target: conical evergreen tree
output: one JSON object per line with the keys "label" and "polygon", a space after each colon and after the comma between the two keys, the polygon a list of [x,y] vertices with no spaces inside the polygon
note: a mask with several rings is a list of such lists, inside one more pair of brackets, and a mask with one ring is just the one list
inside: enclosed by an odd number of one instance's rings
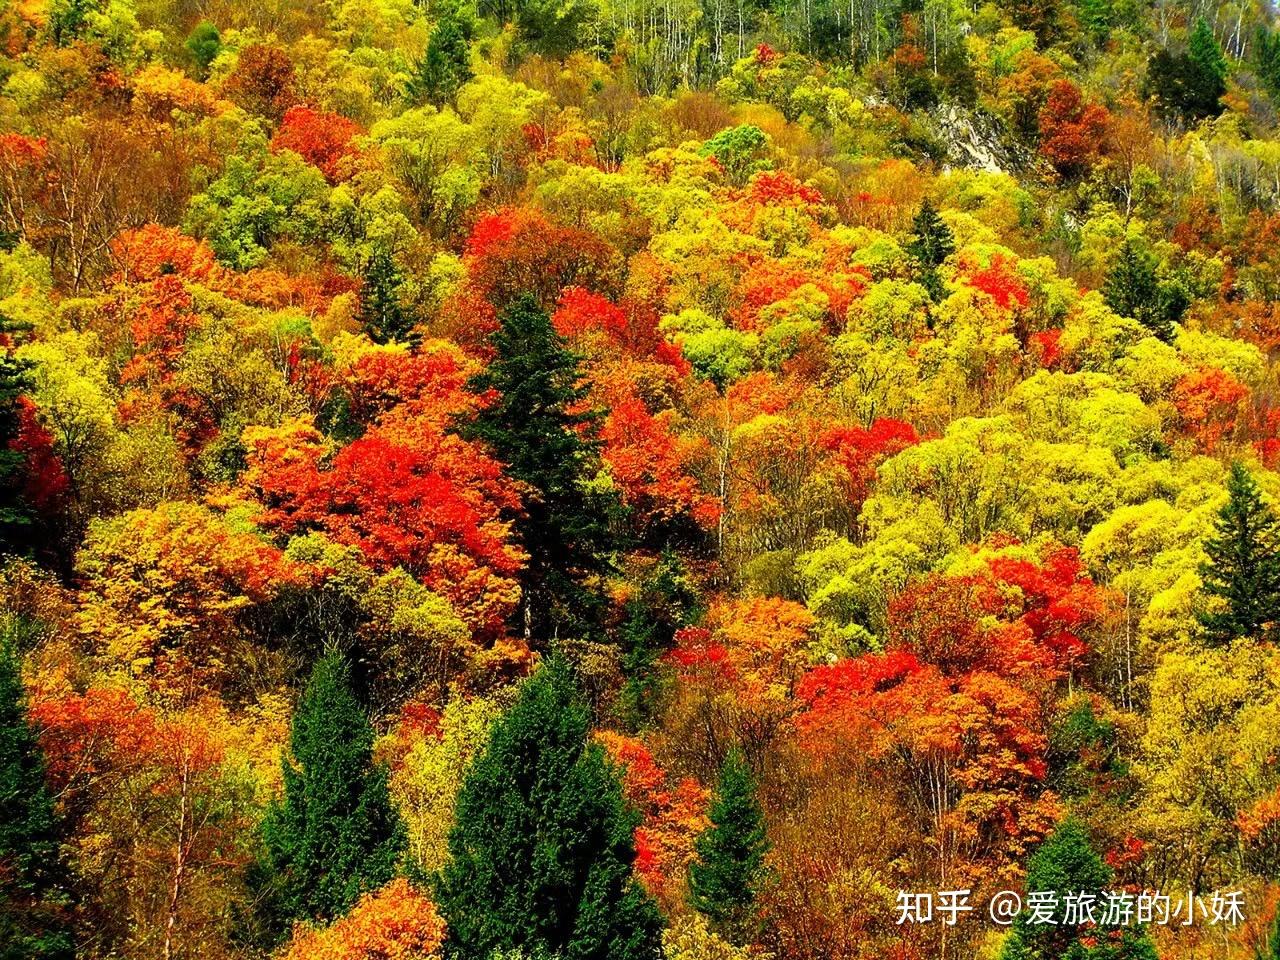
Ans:
{"label": "conical evergreen tree", "polygon": [[18,399],[31,389],[30,364],[17,358],[13,353],[14,340],[29,329],[0,314],[0,546],[15,552],[23,552],[31,545],[31,532],[34,516],[23,495],[25,456],[11,447],[11,442],[17,438],[20,426]]}
{"label": "conical evergreen tree", "polygon": [[17,652],[8,628],[0,639],[0,960],[71,960],[75,953],[67,915],[66,875],[60,852],[60,827],[45,779],[45,761],[28,720]]}
{"label": "conical evergreen tree", "polygon": [[675,633],[681,625],[697,621],[699,608],[698,597],[688,582],[678,555],[669,550],[663,553],[652,576],[643,583],[638,594],[628,602],[621,637],[624,683],[620,699],[620,717],[624,725],[633,732],[647,726],[656,718],[662,686],[660,663],[661,655],[673,646]]}
{"label": "conical evergreen tree", "polygon": [[1104,301],[1118,314],[1138,320],[1162,341],[1171,342],[1174,333],[1173,323],[1180,319],[1186,307],[1186,297],[1175,285],[1162,283],[1159,279],[1154,257],[1137,247],[1131,239],[1126,238],[1104,283],[1103,290]]}
{"label": "conical evergreen tree", "polygon": [[329,920],[346,912],[362,894],[391,880],[404,839],[403,828],[389,798],[386,771],[372,760],[373,730],[349,686],[347,668],[341,656],[330,655],[317,662],[295,712],[291,729],[291,758],[283,763],[284,799],[270,808],[263,824],[265,855],[258,872],[264,891],[264,923],[269,933],[278,936],[295,920]]}
{"label": "conical evergreen tree", "polygon": [[918,278],[934,300],[940,299],[944,290],[937,270],[955,250],[954,234],[942,219],[933,203],[926,197],[914,219],[912,238],[908,243],[907,252],[917,262]]}
{"label": "conical evergreen tree", "polygon": [[380,343],[402,340],[408,336],[412,327],[412,322],[400,303],[399,292],[403,282],[403,276],[393,257],[387,252],[377,252],[370,257],[363,274],[363,292],[361,298],[361,312],[364,328],[371,338]]}
{"label": "conical evergreen tree", "polygon": [[722,767],[709,814],[711,824],[698,838],[695,846],[697,858],[689,870],[690,903],[704,915],[730,940],[745,941],[754,935],[752,909],[765,874],[764,859],[769,847],[754,780],[740,753],[734,749],[727,756]]}
{"label": "conical evergreen tree", "polygon": [[591,578],[612,568],[605,552],[609,544],[607,520],[612,498],[589,492],[586,485],[599,449],[593,435],[597,414],[576,410],[587,394],[579,370],[580,357],[568,350],[546,314],[530,295],[519,298],[502,313],[501,325],[490,340],[496,355],[486,370],[471,382],[476,392],[494,391],[497,399],[459,430],[466,437],[484,441],[507,467],[508,475],[525,485],[524,514],[514,519],[529,560],[522,578],[524,634],[544,641],[560,634],[563,629],[589,627],[601,606],[599,597],[587,588]]}
{"label": "conical evergreen tree", "polygon": [[495,725],[485,752],[475,761],[458,797],[455,825],[449,837],[451,860],[436,880],[436,899],[450,931],[446,955],[457,960],[486,960],[497,951],[522,950],[525,956],[555,956],[564,960],[655,960],[659,954],[661,920],[656,907],[633,877],[635,813],[625,806],[620,786],[599,745],[589,743],[589,718],[568,665],[556,655],[522,686],[517,702]]}
{"label": "conical evergreen tree", "polygon": [[1221,90],[1225,93],[1225,81],[1228,75],[1228,64],[1209,24],[1204,17],[1198,17],[1188,39],[1188,55],[1205,76],[1218,84]]}
{"label": "conical evergreen tree", "polygon": [[452,101],[460,87],[470,80],[472,73],[470,63],[470,25],[454,12],[442,17],[435,26],[422,59],[418,62],[412,82],[412,92],[416,97],[438,103]]}
{"label": "conical evergreen tree", "polygon": [[[1124,924],[1117,926],[1091,926],[1065,922],[1069,919],[1066,897],[1092,893],[1099,903],[1114,878],[1112,872],[1095,851],[1083,826],[1072,818],[1059,825],[1032,856],[1028,864],[1026,887],[1028,892],[1055,894],[1054,923],[1031,922],[1031,913],[1025,910],[1017,917],[1000,956],[1000,960],[1048,960],[1052,958],[1070,958],[1074,960],[1157,960],[1156,952],[1144,927]],[[1095,907],[1095,919],[1104,919]]]}
{"label": "conical evergreen tree", "polygon": [[1219,647],[1241,637],[1260,637],[1270,624],[1280,622],[1280,519],[1264,501],[1252,476],[1240,463],[1232,465],[1227,481],[1228,501],[1219,512],[1213,535],[1203,544],[1208,561],[1200,569],[1204,593],[1222,602],[1216,609],[1203,613],[1200,618],[1206,644]]}

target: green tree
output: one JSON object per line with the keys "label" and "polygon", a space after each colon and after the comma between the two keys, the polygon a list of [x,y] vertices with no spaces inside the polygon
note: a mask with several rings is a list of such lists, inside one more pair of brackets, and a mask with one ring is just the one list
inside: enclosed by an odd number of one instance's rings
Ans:
{"label": "green tree", "polygon": [[436,879],[437,902],[450,930],[446,955],[457,960],[486,960],[497,951],[521,950],[527,956],[555,956],[567,960],[657,960],[662,923],[656,907],[633,876],[633,833],[639,818],[625,805],[620,786],[599,745],[589,742],[590,718],[568,664],[556,654],[521,687],[516,703],[495,725],[484,753],[474,762],[459,795],[454,827],[449,836],[450,861]]}
{"label": "green tree", "polygon": [[60,852],[60,826],[45,778],[45,761],[28,718],[13,627],[10,622],[0,637],[0,960],[71,960],[75,953],[67,917],[66,875]]}
{"label": "green tree", "polygon": [[954,234],[942,219],[933,203],[926,197],[913,220],[912,236],[907,245],[907,251],[916,263],[919,280],[935,301],[940,300],[943,290],[938,269],[955,250]]}
{"label": "green tree", "polygon": [[722,130],[705,142],[699,152],[702,156],[713,157],[724,171],[727,178],[736,185],[744,185],[754,173],[770,168],[768,157],[769,138],[759,127],[752,125],[741,125]]}
{"label": "green tree", "polygon": [[1162,341],[1170,342],[1174,335],[1173,324],[1180,319],[1187,306],[1186,296],[1176,284],[1163,282],[1159,278],[1156,260],[1152,254],[1141,248],[1130,238],[1126,238],[1104,282],[1103,289],[1104,301],[1118,314],[1138,320]]}
{"label": "green tree", "polygon": [[[1026,887],[1028,893],[1053,894],[1055,923],[1031,922],[1031,912],[1025,911],[1017,916],[999,960],[1048,960],[1053,957],[1074,960],[1156,960],[1157,955],[1144,927],[1128,925],[1117,927],[1080,925],[1069,921],[1068,897],[1091,893],[1099,902],[1113,880],[1112,872],[1095,851],[1083,826],[1074,819],[1067,819],[1057,827],[1032,856],[1028,864]],[[1102,918],[1095,907],[1094,918]]]}
{"label": "green tree", "polygon": [[15,355],[12,345],[14,338],[28,329],[0,314],[0,396],[0,543],[12,550],[20,550],[29,545],[31,527],[34,517],[22,489],[25,477],[26,459],[23,453],[12,448],[12,443],[18,437],[20,426],[18,399],[33,389],[31,377],[32,362]]}
{"label": "green tree", "polygon": [[346,664],[339,655],[329,654],[317,663],[294,713],[290,738],[292,758],[283,761],[284,798],[270,807],[263,823],[264,857],[256,869],[255,884],[263,888],[263,917],[268,933],[279,937],[295,920],[328,920],[343,914],[365,892],[381,886],[391,879],[404,841],[404,829],[389,799],[387,770],[372,761],[373,732],[365,712],[350,689]]}
{"label": "green tree", "polygon": [[1225,81],[1228,75],[1228,64],[1208,22],[1202,17],[1198,17],[1188,39],[1188,56],[1209,84],[1215,84],[1225,93]]}
{"label": "green tree", "polygon": [[221,38],[219,32],[214,24],[206,20],[198,23],[192,30],[185,42],[185,47],[196,68],[197,75],[202,79],[207,77],[212,63],[221,50]]}
{"label": "green tree", "polygon": [[1207,560],[1200,569],[1204,593],[1221,602],[1199,616],[1205,642],[1212,646],[1221,646],[1241,637],[1258,637],[1272,624],[1280,621],[1280,520],[1264,501],[1252,476],[1240,463],[1234,463],[1226,483],[1229,499],[1219,513],[1212,536],[1203,544]]}
{"label": "green tree", "polygon": [[488,368],[471,382],[476,392],[495,391],[495,400],[459,430],[466,438],[484,441],[507,467],[508,475],[525,486],[524,513],[514,520],[529,558],[522,580],[523,629],[526,638],[551,639],[567,627],[584,628],[593,622],[601,601],[588,587],[589,579],[612,568],[604,552],[608,544],[607,517],[613,498],[589,491],[586,482],[594,470],[598,449],[595,431],[598,414],[578,409],[587,395],[579,369],[580,358],[568,349],[535,299],[525,294],[505,310],[491,342],[495,355]]}
{"label": "green tree", "polygon": [[404,340],[409,336],[413,325],[412,320],[400,302],[400,291],[405,278],[391,253],[379,250],[370,256],[362,274],[361,319],[366,332],[378,343]]}
{"label": "green tree", "polygon": [[629,730],[636,731],[647,726],[657,718],[662,688],[661,655],[673,646],[675,633],[682,625],[697,621],[701,612],[698,597],[687,578],[679,556],[670,550],[665,550],[651,576],[642,585],[636,596],[627,602],[621,636],[624,682],[620,698],[620,719]]}
{"label": "green tree", "polygon": [[697,839],[695,846],[697,858],[689,870],[690,903],[721,932],[734,941],[750,940],[754,933],[753,906],[765,876],[764,860],[769,848],[761,809],[756,794],[756,784],[740,752],[734,749],[724,759],[709,813],[711,824]]}
{"label": "green tree", "polygon": [[1166,114],[1178,115],[1194,122],[1222,113],[1221,98],[1226,91],[1228,65],[1208,23],[1202,17],[1197,20],[1188,37],[1188,47],[1186,53],[1174,54],[1168,50],[1157,51],[1148,64],[1147,88],[1158,98]]}
{"label": "green tree", "polygon": [[470,52],[470,25],[456,14],[450,13],[441,18],[433,30],[423,57],[418,61],[411,84],[411,92],[416,98],[440,102],[452,101],[459,88],[471,79]]}

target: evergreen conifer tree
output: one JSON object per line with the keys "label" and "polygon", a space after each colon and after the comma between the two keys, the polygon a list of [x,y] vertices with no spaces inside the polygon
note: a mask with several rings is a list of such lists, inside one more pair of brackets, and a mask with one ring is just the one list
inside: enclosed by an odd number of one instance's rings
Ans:
{"label": "evergreen conifer tree", "polygon": [[1206,84],[1211,86],[1216,84],[1216,89],[1225,92],[1225,81],[1228,75],[1228,64],[1208,22],[1202,15],[1197,19],[1188,39],[1188,56],[1204,75]]}
{"label": "evergreen conifer tree", "polygon": [[[1139,925],[1106,926],[1068,923],[1067,897],[1091,893],[1099,902],[1113,880],[1112,872],[1095,851],[1083,826],[1072,818],[1059,825],[1032,856],[1028,864],[1026,887],[1028,893],[1053,893],[1054,899],[1053,923],[1031,922],[1031,913],[1025,910],[1016,918],[999,960],[1044,960],[1069,957],[1073,960],[1157,960],[1156,952],[1144,927]],[[1102,915],[1095,909],[1094,917],[1101,921]]]}
{"label": "evergreen conifer tree", "polygon": [[704,915],[730,940],[750,940],[754,932],[752,910],[765,873],[764,859],[769,847],[754,780],[741,754],[735,748],[724,759],[709,815],[712,824],[698,837],[695,846],[697,858],[689,869],[690,903]]}
{"label": "evergreen conifer tree", "polygon": [[28,720],[17,652],[10,627],[0,639],[0,960],[71,960],[75,953],[67,913],[66,873],[60,851],[60,827],[45,779],[45,760]]}
{"label": "evergreen conifer tree", "polygon": [[406,339],[413,324],[400,303],[399,292],[403,282],[403,276],[392,255],[382,250],[371,255],[363,273],[363,292],[361,298],[362,321],[366,331],[375,342],[384,343]]}
{"label": "evergreen conifer tree", "polygon": [[621,641],[623,656],[622,666],[625,680],[621,694],[620,713],[623,724],[633,732],[643,728],[655,720],[661,688],[660,657],[673,646],[675,634],[681,625],[697,621],[699,608],[698,599],[688,582],[678,555],[668,549],[662,555],[652,575],[643,583],[639,592],[626,605]]}
{"label": "evergreen conifer tree", "polygon": [[451,11],[440,19],[433,30],[423,57],[418,62],[412,84],[412,91],[417,97],[439,103],[452,101],[460,87],[471,79],[470,52],[470,24]]}
{"label": "evergreen conifer tree", "polygon": [[1240,463],[1232,465],[1227,481],[1228,501],[1220,511],[1211,537],[1203,544],[1208,561],[1200,569],[1204,592],[1222,603],[1200,616],[1205,642],[1212,646],[1221,646],[1241,637],[1260,637],[1269,626],[1280,621],[1280,520],[1269,506],[1265,504],[1255,481]]}
{"label": "evergreen conifer tree", "polygon": [[565,960],[657,960],[661,922],[657,908],[633,876],[635,813],[626,807],[620,786],[598,744],[589,743],[589,712],[580,697],[570,668],[560,656],[553,656],[521,689],[516,703],[495,725],[485,752],[475,761],[460,792],[449,847],[452,859],[436,879],[437,902],[450,930],[447,955],[454,960],[486,960],[497,952],[520,949],[525,956],[555,956]]}
{"label": "evergreen conifer tree", "polygon": [[955,250],[954,234],[942,219],[934,204],[926,197],[914,218],[912,238],[908,243],[907,252],[917,262],[919,280],[935,301],[940,299],[944,290],[937,270]]}
{"label": "evergreen conifer tree", "polygon": [[1170,342],[1174,336],[1173,323],[1180,319],[1186,307],[1186,297],[1176,285],[1161,283],[1154,256],[1139,248],[1131,239],[1126,238],[1104,283],[1103,290],[1104,301],[1118,314],[1138,320],[1162,341]]}
{"label": "evergreen conifer tree", "polygon": [[20,424],[18,400],[31,389],[30,364],[17,358],[13,351],[14,340],[28,329],[0,314],[0,546],[14,552],[22,552],[30,545],[32,525],[35,519],[23,493],[25,474],[25,456],[10,446],[19,434]]}
{"label": "evergreen conifer tree", "polygon": [[221,37],[215,25],[209,21],[203,19],[193,28],[184,45],[196,68],[197,74],[201,79],[207,77],[211,64],[221,50]]}
{"label": "evergreen conifer tree", "polygon": [[263,825],[264,859],[258,866],[257,884],[264,887],[264,923],[270,935],[282,935],[295,920],[329,920],[346,912],[364,892],[380,887],[392,878],[404,838],[402,825],[388,795],[387,772],[372,760],[373,731],[365,713],[350,689],[346,664],[340,656],[331,654],[317,662],[293,716],[290,739],[292,758],[283,762],[284,799],[269,809]]}
{"label": "evergreen conifer tree", "polygon": [[576,410],[587,394],[579,369],[580,358],[568,349],[545,313],[531,296],[517,298],[502,314],[500,327],[490,339],[495,355],[488,368],[471,382],[476,392],[494,391],[497,399],[459,429],[466,438],[483,440],[506,466],[508,474],[525,486],[524,513],[514,519],[529,559],[522,577],[523,629],[526,638],[551,639],[568,627],[589,627],[596,617],[601,599],[588,588],[591,578],[612,568],[605,551],[609,544],[607,519],[612,498],[588,491],[586,482],[593,469],[599,446],[593,435],[598,414]]}

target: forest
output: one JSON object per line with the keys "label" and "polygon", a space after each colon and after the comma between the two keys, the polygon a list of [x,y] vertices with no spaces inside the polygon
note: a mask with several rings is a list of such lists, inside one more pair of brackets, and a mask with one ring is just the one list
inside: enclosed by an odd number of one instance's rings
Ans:
{"label": "forest", "polygon": [[[1280,960],[1280,22],[1269,3],[1247,0],[0,0],[0,960]],[[908,917],[904,906],[960,893],[972,908]]]}

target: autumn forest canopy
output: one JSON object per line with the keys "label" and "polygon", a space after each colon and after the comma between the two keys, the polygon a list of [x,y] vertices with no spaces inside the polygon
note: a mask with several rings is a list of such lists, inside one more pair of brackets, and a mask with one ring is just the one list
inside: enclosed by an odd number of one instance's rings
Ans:
{"label": "autumn forest canopy", "polygon": [[[1280,960],[1280,29],[1269,3],[1218,0],[0,0],[0,960]],[[1244,914],[1230,923],[1036,922],[1027,911],[993,924],[984,904],[1001,890],[1026,894],[1239,892]],[[954,922],[900,922],[899,893],[965,889],[976,908]]]}

